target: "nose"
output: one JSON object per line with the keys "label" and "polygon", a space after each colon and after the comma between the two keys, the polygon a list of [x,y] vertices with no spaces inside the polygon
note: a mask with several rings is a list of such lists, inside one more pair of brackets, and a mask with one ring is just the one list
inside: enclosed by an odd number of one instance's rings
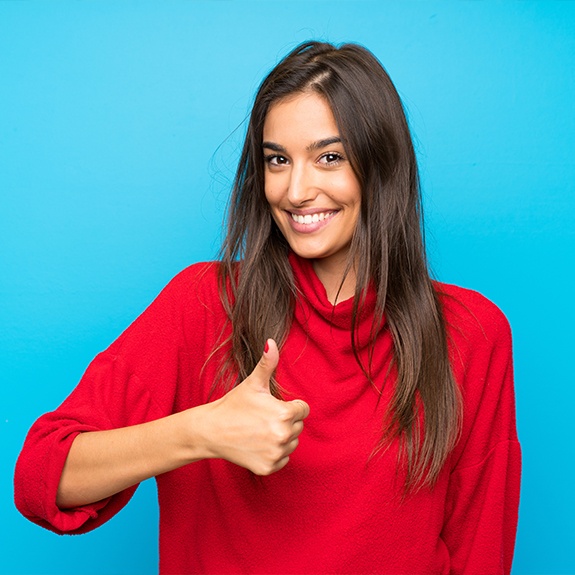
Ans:
{"label": "nose", "polygon": [[318,189],[312,169],[304,163],[298,164],[294,163],[290,172],[287,197],[290,202],[293,206],[300,206],[314,199],[318,194]]}

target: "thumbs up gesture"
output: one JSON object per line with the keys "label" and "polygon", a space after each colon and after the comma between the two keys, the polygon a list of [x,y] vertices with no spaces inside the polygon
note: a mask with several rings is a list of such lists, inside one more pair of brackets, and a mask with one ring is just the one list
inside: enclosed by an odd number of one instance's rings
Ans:
{"label": "thumbs up gesture", "polygon": [[271,395],[269,386],[270,380],[279,360],[279,353],[275,340],[269,339],[266,343],[266,348],[260,360],[250,375],[241,383],[220,399],[210,404],[211,408],[210,443],[212,457],[222,458],[246,468],[259,475],[269,475],[283,468],[288,462],[289,456],[298,446],[298,437],[303,429],[303,420],[309,415],[309,406],[303,401],[298,399],[286,402],[277,399]]}

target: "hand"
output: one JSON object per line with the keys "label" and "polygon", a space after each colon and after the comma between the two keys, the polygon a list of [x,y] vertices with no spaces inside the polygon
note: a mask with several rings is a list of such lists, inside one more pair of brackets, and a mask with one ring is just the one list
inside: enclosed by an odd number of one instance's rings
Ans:
{"label": "hand", "polygon": [[258,475],[269,475],[283,468],[289,462],[289,456],[298,446],[298,437],[303,429],[303,420],[309,415],[309,406],[303,401],[298,399],[286,402],[277,399],[271,395],[269,385],[271,377],[279,361],[279,353],[275,340],[269,339],[266,344],[267,349],[250,375],[222,398],[212,403],[209,430],[209,445],[213,457],[222,458],[248,469]]}

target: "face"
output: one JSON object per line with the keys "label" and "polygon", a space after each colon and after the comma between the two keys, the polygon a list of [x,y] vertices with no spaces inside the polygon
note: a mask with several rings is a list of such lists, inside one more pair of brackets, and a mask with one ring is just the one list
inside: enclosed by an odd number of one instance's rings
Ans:
{"label": "face", "polygon": [[350,244],[359,215],[361,196],[360,185],[346,156],[332,111],[324,98],[314,93],[303,93],[279,101],[270,107],[265,122],[263,132],[263,152],[265,160],[265,193],[273,218],[294,252],[302,257],[314,260],[314,268],[330,274],[342,273],[345,268]]}

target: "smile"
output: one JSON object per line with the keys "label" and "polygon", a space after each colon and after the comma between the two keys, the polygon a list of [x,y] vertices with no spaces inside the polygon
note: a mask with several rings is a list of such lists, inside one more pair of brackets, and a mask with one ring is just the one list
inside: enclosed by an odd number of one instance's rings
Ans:
{"label": "smile", "polygon": [[311,214],[302,215],[291,213],[290,214],[294,222],[301,224],[308,225],[320,222],[330,218],[334,216],[338,212],[334,211],[327,212],[322,212]]}

